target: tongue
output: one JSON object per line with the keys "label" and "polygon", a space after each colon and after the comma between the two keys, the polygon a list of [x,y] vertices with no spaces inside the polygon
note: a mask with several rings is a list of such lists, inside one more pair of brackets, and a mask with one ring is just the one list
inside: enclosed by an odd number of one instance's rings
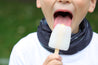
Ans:
{"label": "tongue", "polygon": [[71,26],[71,22],[72,22],[71,18],[69,16],[63,17],[64,16],[59,16],[55,18],[54,23],[54,27],[58,24],[63,24],[67,26]]}

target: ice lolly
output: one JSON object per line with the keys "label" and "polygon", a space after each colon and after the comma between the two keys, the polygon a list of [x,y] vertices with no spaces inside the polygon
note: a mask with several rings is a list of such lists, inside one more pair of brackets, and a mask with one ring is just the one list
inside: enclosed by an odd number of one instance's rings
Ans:
{"label": "ice lolly", "polygon": [[63,24],[57,24],[53,30],[51,35],[50,38],[49,43],[49,47],[57,49],[54,51],[59,53],[59,49],[62,50],[68,51],[67,50],[69,49],[71,36],[71,27],[70,26],[66,26]]}

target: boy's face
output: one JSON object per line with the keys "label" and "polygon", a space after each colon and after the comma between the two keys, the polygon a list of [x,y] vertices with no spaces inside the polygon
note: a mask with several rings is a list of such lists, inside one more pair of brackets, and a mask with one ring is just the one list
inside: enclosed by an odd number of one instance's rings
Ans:
{"label": "boy's face", "polygon": [[39,0],[35,1],[37,2],[37,7],[42,9],[44,15],[50,28],[51,28],[52,31],[53,29],[53,27],[57,24],[59,23],[64,24],[70,26],[71,26],[72,30],[72,33],[77,33],[79,28],[79,25],[85,16],[86,16],[87,12],[93,12],[96,4],[96,0]]}

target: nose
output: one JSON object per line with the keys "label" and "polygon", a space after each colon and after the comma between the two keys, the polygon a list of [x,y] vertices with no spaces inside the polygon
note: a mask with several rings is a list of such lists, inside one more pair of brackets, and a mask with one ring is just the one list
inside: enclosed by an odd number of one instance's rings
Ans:
{"label": "nose", "polygon": [[67,3],[71,3],[71,0],[57,0],[58,2]]}

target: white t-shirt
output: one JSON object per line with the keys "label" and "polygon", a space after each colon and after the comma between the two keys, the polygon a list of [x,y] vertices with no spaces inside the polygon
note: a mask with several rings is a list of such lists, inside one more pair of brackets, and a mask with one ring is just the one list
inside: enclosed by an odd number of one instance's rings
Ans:
{"label": "white t-shirt", "polygon": [[[47,50],[41,46],[41,45],[37,37],[37,33],[35,32],[36,33],[32,33],[28,35],[19,41],[14,47],[11,54],[10,59],[9,65],[42,65],[45,60],[46,59],[48,55],[53,54]],[[62,60],[63,64],[64,65],[98,65],[98,35],[97,33],[93,33],[93,37],[90,43],[86,48],[79,52],[75,54],[71,55],[59,55],[64,59]]]}

